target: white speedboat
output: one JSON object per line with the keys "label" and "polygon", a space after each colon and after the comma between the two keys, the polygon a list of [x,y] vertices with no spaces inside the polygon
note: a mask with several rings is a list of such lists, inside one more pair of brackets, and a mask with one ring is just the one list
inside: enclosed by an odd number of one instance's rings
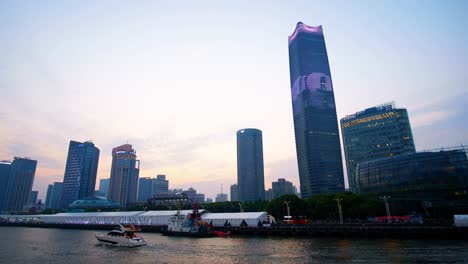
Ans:
{"label": "white speedboat", "polygon": [[142,237],[135,234],[136,228],[127,228],[119,224],[120,230],[116,229],[111,231],[106,234],[95,234],[96,239],[102,244],[115,246],[130,247],[136,247],[143,246],[147,245],[146,241]]}

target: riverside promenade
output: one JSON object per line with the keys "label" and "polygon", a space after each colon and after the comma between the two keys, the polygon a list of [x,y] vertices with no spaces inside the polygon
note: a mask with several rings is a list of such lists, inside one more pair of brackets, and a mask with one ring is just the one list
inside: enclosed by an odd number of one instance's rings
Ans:
{"label": "riverside promenade", "polygon": [[[221,231],[230,231],[232,236],[292,237],[345,237],[368,238],[431,239],[449,239],[468,240],[468,227],[457,227],[450,225],[403,224],[310,224],[306,225],[289,225],[257,226],[213,227],[213,229]],[[46,228],[81,229],[92,230],[110,230],[116,227],[116,225],[82,224],[63,224],[41,223],[7,223],[3,222],[0,226],[8,226]],[[164,225],[140,225],[141,232],[160,232]]]}

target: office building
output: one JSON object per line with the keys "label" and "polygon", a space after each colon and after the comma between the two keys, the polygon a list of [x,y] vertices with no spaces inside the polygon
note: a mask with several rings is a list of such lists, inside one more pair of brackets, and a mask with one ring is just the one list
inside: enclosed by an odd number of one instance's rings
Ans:
{"label": "office building", "polygon": [[[61,182],[54,182],[53,185],[51,196],[50,204],[50,208],[55,209],[59,209],[63,208],[62,205],[63,184],[62,182]],[[68,205],[65,206],[68,207]]]}
{"label": "office building", "polygon": [[10,161],[2,160],[4,161],[0,161],[0,212],[4,210],[6,206],[5,201],[6,197],[7,187],[11,172],[11,167],[12,163]]}
{"label": "office building", "polygon": [[46,197],[44,205],[45,209],[48,209],[52,207],[50,207],[52,196],[53,184],[49,184],[47,190]]}
{"label": "office building", "polygon": [[127,206],[137,201],[137,193],[140,161],[136,159],[137,156],[135,151],[130,144],[124,144],[124,145],[117,147],[112,150],[112,163],[108,199],[118,203],[122,206]]}
{"label": "office building", "polygon": [[100,150],[90,141],[84,142],[70,141],[63,183],[62,204],[62,208],[65,208],[74,201],[80,199],[93,196],[94,194]]}
{"label": "office building", "polygon": [[157,177],[155,178],[153,178],[153,189],[152,193],[155,194],[164,193],[168,192],[169,188],[169,182],[170,181],[166,180],[166,175],[157,175]]}
{"label": "office building", "polygon": [[277,198],[287,194],[296,194],[294,190],[294,186],[293,186],[292,182],[286,181],[285,179],[281,178],[280,177],[277,181],[273,182],[272,181],[272,186],[273,198]]}
{"label": "office building", "polygon": [[392,197],[401,199],[406,198],[426,200],[455,199],[458,194],[466,194],[468,191],[468,165],[467,152],[464,147],[453,147],[430,151],[419,152],[399,155],[376,159],[359,163],[356,168],[356,192],[360,194],[366,194],[387,195]]}
{"label": "office building", "polygon": [[31,191],[29,198],[29,199],[28,203],[31,204],[36,204],[38,199],[38,191]]}
{"label": "office building", "polygon": [[100,181],[99,188],[99,192],[105,195],[103,196],[105,197],[109,196],[108,195],[109,190],[110,178],[105,178],[107,179],[101,179]]}
{"label": "office building", "polygon": [[415,152],[415,147],[407,111],[408,110],[395,108],[394,104],[383,104],[383,105],[372,107],[348,116],[340,120],[347,167],[349,185],[352,192],[356,192],[355,173],[356,166],[361,162],[381,158],[413,153]]}
{"label": "office building", "polygon": [[322,26],[311,27],[299,22],[289,40],[290,83],[291,89],[296,147],[301,192],[304,199],[314,194],[344,192],[344,183],[342,161],[334,94],[328,58]]}
{"label": "office building", "polygon": [[234,184],[230,186],[230,193],[231,197],[230,201],[237,201],[239,200],[238,195],[238,188],[237,184]]}
{"label": "office building", "polygon": [[15,157],[11,165],[11,169],[10,176],[8,180],[5,196],[5,206],[4,210],[11,211],[22,211],[24,206],[28,203],[29,199],[31,193],[34,180],[37,163],[37,160],[32,160],[28,158],[23,158]]}
{"label": "office building", "polygon": [[266,201],[270,201],[273,200],[274,196],[273,193],[273,191],[270,187],[269,189],[265,191],[265,199]]}
{"label": "office building", "polygon": [[251,201],[264,200],[264,169],[263,156],[262,133],[259,129],[249,128],[242,129],[237,132],[237,175],[238,197],[238,201]]}
{"label": "office building", "polygon": [[145,177],[143,178],[139,178],[138,183],[138,193],[137,197],[138,202],[145,202],[149,199],[153,197],[153,179],[149,177]]}

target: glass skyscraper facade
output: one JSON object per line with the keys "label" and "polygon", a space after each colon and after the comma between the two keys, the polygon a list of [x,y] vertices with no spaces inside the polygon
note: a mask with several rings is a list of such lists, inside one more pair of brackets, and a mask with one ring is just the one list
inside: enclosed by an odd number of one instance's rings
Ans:
{"label": "glass skyscraper facade", "polygon": [[143,178],[139,178],[138,189],[138,196],[137,200],[140,202],[146,202],[148,199],[153,197],[153,179],[149,177],[145,177]]}
{"label": "glass skyscraper facade", "polygon": [[70,141],[66,165],[63,183],[62,203],[62,207],[65,208],[74,201],[80,199],[93,196],[94,194],[100,150],[91,142],[84,142]]}
{"label": "glass skyscraper facade", "polygon": [[433,151],[429,151],[406,154],[367,161],[359,163],[356,168],[356,189],[357,193],[366,194],[370,193],[383,195],[390,195],[395,198],[408,198],[425,200],[452,199],[458,194],[466,194],[468,191],[468,164],[467,153],[464,147],[457,147]]}
{"label": "glass skyscraper facade", "polygon": [[99,187],[99,192],[100,192],[105,195],[106,198],[108,195],[109,190],[110,178],[105,178],[107,179],[101,179],[99,183],[100,184]]}
{"label": "glass skyscraper facade", "polygon": [[108,196],[107,196],[109,200],[119,203],[122,206],[127,206],[137,201],[137,196],[139,172],[140,161],[136,159],[136,152],[129,143],[124,145],[117,147],[112,150],[112,163],[110,179],[110,184]]}
{"label": "glass skyscraper facade", "polygon": [[343,140],[344,150],[346,159],[348,176],[350,191],[356,192],[355,171],[358,163],[374,159],[412,153],[416,152],[407,110],[405,109],[398,109],[392,104],[386,104],[378,106],[369,108],[346,117],[340,120]]}
{"label": "glass skyscraper facade", "polygon": [[262,137],[262,133],[259,129],[248,128],[237,131],[237,175],[238,197],[238,201],[251,201],[264,200],[264,171],[263,156]]}
{"label": "glass skyscraper facade", "polygon": [[8,181],[10,177],[12,163],[9,161],[0,161],[0,212],[4,210],[6,207],[5,200],[6,202],[6,196]]}
{"label": "glass skyscraper facade", "polygon": [[315,194],[339,192],[344,191],[344,183],[342,161],[336,111],[333,88],[326,47],[323,32],[321,26],[311,27],[299,22],[294,32],[289,38],[290,85],[291,89],[293,112],[296,146],[300,183],[301,195],[305,198]]}
{"label": "glass skyscraper facade", "polygon": [[5,197],[4,204],[5,202],[4,210],[13,211],[22,211],[24,206],[28,203],[29,199],[31,193],[34,180],[37,163],[37,160],[32,160],[28,158],[23,158],[15,157],[11,165],[10,177],[9,177],[6,189]]}

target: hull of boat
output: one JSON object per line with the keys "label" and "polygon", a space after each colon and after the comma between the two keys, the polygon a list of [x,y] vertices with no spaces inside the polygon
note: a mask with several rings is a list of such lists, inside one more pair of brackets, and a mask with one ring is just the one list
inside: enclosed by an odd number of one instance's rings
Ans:
{"label": "hull of boat", "polygon": [[163,230],[160,232],[164,235],[168,236],[172,236],[191,237],[213,237],[215,233],[211,232],[193,232],[175,231]]}
{"label": "hull of boat", "polygon": [[99,243],[106,245],[116,246],[125,247],[138,247],[147,245],[147,244],[142,238],[134,239],[130,239],[122,237],[115,237],[104,235],[100,235],[96,234],[95,236]]}

